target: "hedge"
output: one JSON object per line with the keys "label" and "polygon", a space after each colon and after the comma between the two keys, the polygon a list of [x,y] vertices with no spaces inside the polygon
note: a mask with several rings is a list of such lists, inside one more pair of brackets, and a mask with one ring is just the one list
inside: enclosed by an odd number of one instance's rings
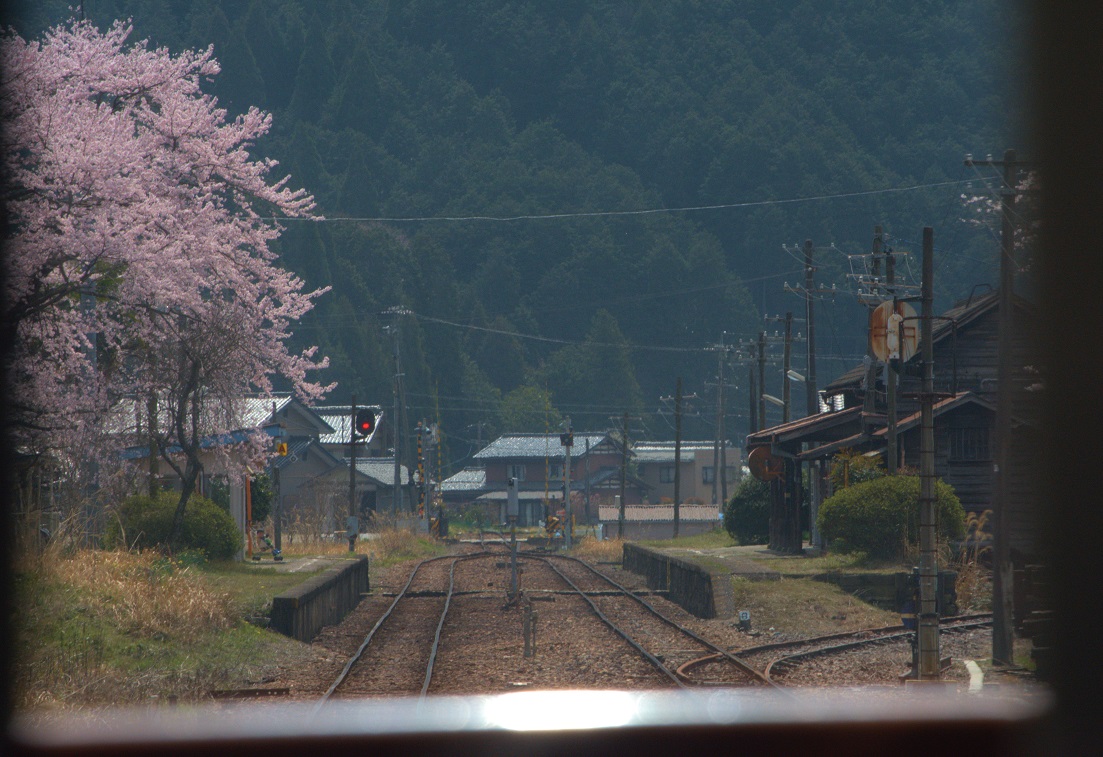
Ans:
{"label": "hedge", "polygon": [[147,548],[153,546],[170,546],[174,549],[203,551],[209,560],[229,559],[243,548],[243,538],[234,519],[223,509],[207,498],[193,494],[187,504],[180,538],[172,545],[168,545],[168,538],[179,496],[176,492],[166,491],[152,497],[145,495],[132,496],[123,501],[108,524],[104,540],[106,548]]}
{"label": "hedge", "polygon": [[[821,504],[817,523],[829,549],[841,552],[863,551],[873,558],[897,560],[904,557],[908,549],[918,544],[920,480],[917,476],[886,476],[838,491]],[[937,530],[941,538],[961,538],[964,534],[965,513],[951,486],[940,480],[935,480]]]}

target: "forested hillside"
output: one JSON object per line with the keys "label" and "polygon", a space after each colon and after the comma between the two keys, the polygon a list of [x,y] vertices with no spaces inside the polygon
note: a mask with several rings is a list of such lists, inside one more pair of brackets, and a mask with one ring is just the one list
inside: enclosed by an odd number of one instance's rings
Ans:
{"label": "forested hillside", "polygon": [[[223,70],[209,88],[232,114],[254,104],[274,114],[274,128],[256,152],[279,160],[292,185],[314,193],[325,222],[289,222],[278,246],[283,262],[314,286],[332,286],[296,336],[331,356],[335,403],[357,398],[391,407],[394,341],[385,326],[397,326],[409,427],[420,418],[440,419],[455,461],[469,452],[467,440],[505,430],[540,430],[569,414],[575,428],[604,428],[628,411],[635,436],[672,437],[673,423],[658,411],[680,375],[698,413],[687,421],[685,435],[710,438],[715,430],[716,343],[753,339],[765,327],[763,315],[804,312],[804,300],[783,287],[803,280],[802,264],[791,249],[811,238],[817,247],[817,283],[841,290],[816,303],[821,384],[862,358],[864,311],[848,293],[849,254],[869,252],[875,223],[884,225],[894,248],[917,251],[921,226],[935,227],[938,302],[943,307],[980,284],[994,284],[997,243],[989,228],[963,223],[962,193],[985,193],[985,175],[963,167],[964,153],[998,153],[1021,137],[1015,35],[1021,20],[999,0],[913,2],[873,0],[549,1],[464,0],[94,0],[84,3],[88,17],[104,29],[115,18],[133,18],[135,38],[176,49],[213,45]],[[34,36],[67,18],[72,0],[50,0],[10,10],[20,34]],[[738,442],[746,431],[746,369],[733,362],[735,390],[727,411],[726,434]],[[780,394],[779,366],[772,367],[766,390]]]}

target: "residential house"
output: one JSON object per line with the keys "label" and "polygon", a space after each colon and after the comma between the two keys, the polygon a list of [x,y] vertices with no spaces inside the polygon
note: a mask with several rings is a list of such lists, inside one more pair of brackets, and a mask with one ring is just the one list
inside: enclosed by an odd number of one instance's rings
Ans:
{"label": "residential house", "polygon": [[[708,502],[722,507],[723,483],[718,476],[719,449],[713,440],[701,441],[683,441],[680,446],[679,493],[681,503],[704,504]],[[673,441],[642,441],[632,444],[638,478],[649,487],[647,501],[651,504],[673,503],[675,494],[676,446]],[[739,481],[740,451],[724,441],[723,462],[726,467],[726,483],[729,496]]]}
{"label": "residential house", "polygon": [[[621,493],[621,468],[626,457],[619,442],[609,432],[573,432],[571,446],[565,448],[559,434],[521,434],[503,435],[475,454],[473,459],[482,467],[482,480],[472,469],[466,469],[442,482],[442,496],[454,508],[476,505],[486,508],[488,520],[506,523],[507,485],[510,478],[517,480],[519,507],[518,525],[534,525],[545,519],[547,514],[565,511],[563,492],[569,454],[572,513],[577,524],[592,524],[598,521],[598,502],[611,502]],[[630,474],[624,487],[626,501],[642,502],[647,486]]]}

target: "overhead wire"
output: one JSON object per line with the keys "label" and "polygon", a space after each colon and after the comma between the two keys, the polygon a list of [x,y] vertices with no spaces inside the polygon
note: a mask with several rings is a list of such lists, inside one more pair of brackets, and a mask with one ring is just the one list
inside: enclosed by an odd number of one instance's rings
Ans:
{"label": "overhead wire", "polygon": [[614,210],[584,211],[506,216],[480,215],[452,216],[384,216],[362,217],[295,217],[281,216],[268,219],[276,222],[297,221],[326,223],[345,222],[380,223],[483,222],[510,223],[514,222],[582,218],[618,217],[750,208],[899,193],[959,185],[967,182],[956,180],[887,188],[801,197],[669,208],[651,208],[632,210]]}

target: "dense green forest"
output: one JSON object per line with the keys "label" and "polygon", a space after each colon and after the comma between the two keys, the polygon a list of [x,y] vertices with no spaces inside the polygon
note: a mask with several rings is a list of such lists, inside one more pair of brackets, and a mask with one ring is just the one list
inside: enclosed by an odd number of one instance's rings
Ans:
{"label": "dense green forest", "polygon": [[[303,345],[316,344],[331,358],[332,401],[391,403],[396,343],[409,428],[420,418],[439,419],[457,465],[471,452],[470,440],[503,431],[542,430],[569,415],[576,429],[606,428],[627,411],[636,437],[672,438],[668,397],[681,376],[691,407],[684,435],[711,439],[716,427],[717,343],[738,344],[780,327],[763,316],[804,315],[805,299],[785,287],[804,281],[797,249],[808,238],[816,245],[816,283],[839,291],[816,299],[818,369],[821,385],[862,359],[865,310],[853,296],[852,255],[869,252],[875,224],[883,225],[893,248],[916,252],[900,271],[917,271],[921,227],[934,226],[939,307],[994,281],[998,243],[990,227],[965,222],[961,195],[994,192],[994,177],[963,166],[965,153],[1000,153],[1023,136],[1016,36],[1022,21],[1012,5],[994,0],[913,2],[874,0],[710,0],[556,0],[86,0],[83,13],[103,28],[116,18],[132,18],[136,38],[175,50],[213,45],[223,71],[209,87],[232,115],[254,104],[274,114],[274,130],[257,149],[316,196],[324,223],[289,222],[278,247],[284,263],[314,287],[332,286],[296,333]],[[10,7],[10,22],[30,37],[70,17],[73,0],[53,0]],[[732,354],[725,434],[739,443],[747,427],[747,368]],[[780,395],[781,362],[771,365],[766,391]],[[803,371],[803,342],[796,343],[793,367]]]}

